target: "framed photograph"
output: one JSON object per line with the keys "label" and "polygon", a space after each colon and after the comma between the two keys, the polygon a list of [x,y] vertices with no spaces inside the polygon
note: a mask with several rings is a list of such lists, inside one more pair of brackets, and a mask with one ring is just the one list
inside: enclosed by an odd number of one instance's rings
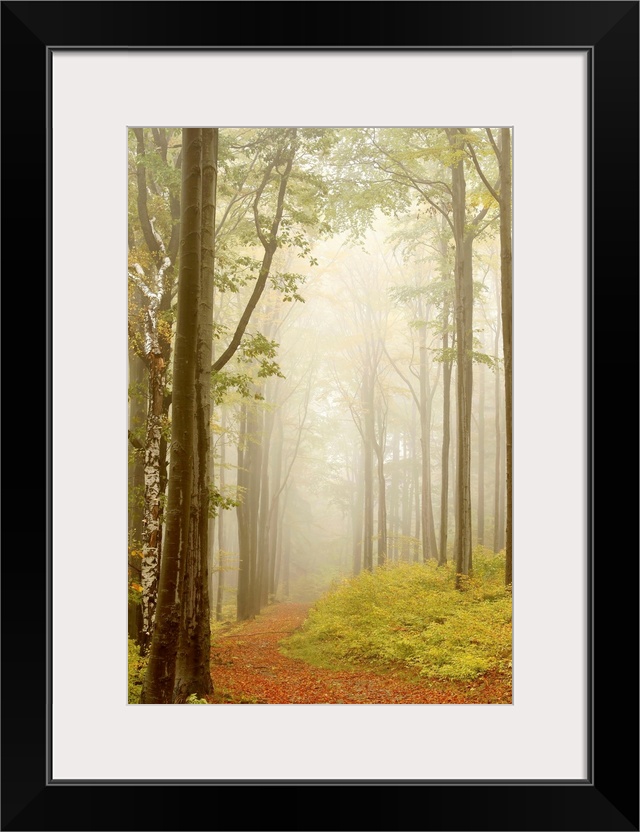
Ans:
{"label": "framed photograph", "polygon": [[[47,443],[32,464],[18,463],[18,495],[33,494],[33,473],[46,458],[46,494],[29,509],[47,515],[42,547],[4,549],[3,829],[439,829],[638,830],[637,645],[637,509],[618,463],[630,454],[611,440],[637,433],[637,415],[624,388],[637,321],[638,2],[530,2],[315,4],[3,2],[2,10],[5,81],[5,286],[27,272],[42,275],[40,326],[45,330]],[[126,537],[127,485],[124,454],[127,322],[125,292],[127,127],[162,125],[304,127],[509,126],[514,145],[514,692],[512,705],[284,705],[195,709],[128,706],[123,648],[126,614],[121,555]],[[15,244],[38,228],[45,245]]]}

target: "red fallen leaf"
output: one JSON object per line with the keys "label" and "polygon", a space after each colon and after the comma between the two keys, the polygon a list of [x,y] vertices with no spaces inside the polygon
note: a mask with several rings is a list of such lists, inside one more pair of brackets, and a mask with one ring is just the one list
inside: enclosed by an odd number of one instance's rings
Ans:
{"label": "red fallen leaf", "polygon": [[234,627],[231,631],[221,634],[212,648],[213,678],[221,703],[315,703],[366,704],[511,703],[511,686],[509,678],[495,671],[470,683],[432,679],[407,680],[396,675],[364,669],[356,671],[338,671],[310,666],[298,659],[290,659],[279,652],[278,643],[303,622],[309,609],[307,604],[278,604],[270,608],[259,618]]}

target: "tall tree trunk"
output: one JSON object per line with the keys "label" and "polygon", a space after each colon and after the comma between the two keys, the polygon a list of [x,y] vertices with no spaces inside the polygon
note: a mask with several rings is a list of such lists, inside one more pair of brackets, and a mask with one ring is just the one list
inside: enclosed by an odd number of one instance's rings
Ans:
{"label": "tall tree trunk", "polygon": [[380,426],[380,434],[378,439],[373,441],[377,458],[378,494],[378,532],[377,565],[382,567],[387,559],[387,519],[386,496],[386,482],[384,468],[385,444],[385,436],[384,417],[380,414],[379,424]]}
{"label": "tall tree trunk", "polygon": [[505,399],[506,467],[506,557],[505,584],[509,587],[512,583],[512,400],[512,282],[511,175],[511,137],[510,128],[501,128],[501,146],[499,160],[500,179],[501,183],[500,198],[501,284],[504,365]]}
{"label": "tall tree trunk", "polygon": [[400,446],[400,432],[396,430],[393,435],[392,446],[392,466],[390,486],[390,533],[388,543],[388,547],[389,557],[392,562],[398,560],[398,519],[400,500],[399,488],[400,480],[399,472]]}
{"label": "tall tree trunk", "polygon": [[457,525],[455,562],[456,566],[456,585],[460,587],[460,575],[470,575],[471,558],[471,413],[473,332],[472,328],[473,288],[471,265],[471,247],[469,239],[465,232],[465,218],[466,192],[463,161],[459,160],[452,168],[453,196],[453,210],[456,246],[455,280],[456,294],[456,330],[458,371],[457,376],[457,433],[458,437],[456,498],[457,506]]}
{"label": "tall tree trunk", "polygon": [[485,522],[485,372],[482,366],[478,370],[478,487],[477,498],[478,498],[477,521],[477,539],[478,545],[484,546]]}
{"label": "tall tree trunk", "polygon": [[[148,411],[144,445],[144,496],[142,546],[142,561],[140,567],[140,580],[142,587],[142,625],[140,635],[141,652],[146,652],[150,645],[155,617],[162,546],[162,498],[166,492],[166,441],[163,428],[168,418],[169,403],[166,394],[166,371],[171,355],[170,329],[159,326],[163,315],[170,310],[173,290],[173,268],[176,258],[179,238],[180,202],[173,193],[169,191],[169,203],[172,223],[169,242],[167,247],[155,226],[155,218],[150,218],[147,202],[150,189],[147,184],[145,136],[143,128],[134,128],[137,144],[136,176],[137,186],[137,210],[140,227],[147,251],[144,258],[145,268],[138,262],[133,263],[128,277],[146,299],[143,346],[148,381],[147,404]],[[135,235],[129,225],[129,249],[132,256],[138,257]],[[167,137],[164,129],[156,131],[161,141]]]}
{"label": "tall tree trunk", "polygon": [[251,618],[260,612],[260,590],[258,580],[258,531],[262,461],[263,450],[261,440],[262,419],[255,405],[250,408],[248,419],[249,446],[247,471],[248,475],[247,486],[248,529],[249,547],[249,614]]}
{"label": "tall tree trunk", "polygon": [[162,521],[161,514],[161,456],[163,413],[163,403],[166,380],[166,368],[162,355],[158,352],[149,356],[148,371],[149,394],[145,444],[144,479],[145,484],[143,542],[141,568],[142,602],[143,624],[141,640],[142,651],[146,652],[150,646],[155,619],[158,596],[158,582],[160,567]]}
{"label": "tall tree trunk", "polygon": [[[452,362],[446,359],[443,363],[443,422],[441,488],[440,538],[439,565],[445,565],[447,561],[448,531],[449,523],[449,467],[451,407],[451,390]],[[448,354],[449,344],[448,320],[449,312],[449,305],[447,300],[443,313],[445,324],[442,341],[444,357]]]}
{"label": "tall tree trunk", "polygon": [[373,496],[373,463],[374,429],[373,396],[373,382],[371,370],[367,361],[362,393],[364,417],[364,433],[363,442],[364,464],[364,524],[363,547],[363,568],[368,571],[372,571],[373,567],[374,502]]}
{"label": "tall tree trunk", "polygon": [[251,563],[249,537],[249,511],[247,487],[248,483],[248,473],[247,468],[249,456],[248,423],[248,410],[247,405],[243,403],[240,408],[238,448],[238,459],[237,482],[239,497],[239,502],[236,510],[237,516],[239,556],[239,563],[237,597],[237,619],[241,621],[250,617],[250,604],[249,600]]}
{"label": "tall tree trunk", "polygon": [[278,521],[278,525],[279,531],[277,539],[274,590],[274,595],[278,594],[283,557],[283,540],[285,533],[284,521],[288,494],[288,489],[285,489],[280,507],[280,515]]}
{"label": "tall tree trunk", "polygon": [[197,128],[184,128],[183,137],[181,231],[181,251],[178,293],[178,311],[174,357],[173,390],[172,447],[166,518],[166,538],[161,567],[156,617],[147,672],[141,698],[142,703],[153,704],[170,703],[173,699],[180,624],[180,600],[179,595],[180,567],[190,569],[188,548],[193,478],[193,454],[195,434],[195,390],[197,355],[197,329],[200,288],[201,221],[201,130]]}
{"label": "tall tree trunk", "polygon": [[417,448],[414,443],[413,450],[413,481],[412,485],[414,501],[415,531],[414,535],[415,543],[415,547],[412,559],[416,562],[421,561],[421,529],[422,525],[421,508],[421,486],[420,467],[417,461]]}
{"label": "tall tree trunk", "polygon": [[[146,380],[145,362],[130,348],[129,353],[129,416],[128,425],[129,435],[134,438],[129,448],[128,479],[128,534],[129,568],[132,579],[137,583],[141,584],[141,551],[143,543],[143,524],[145,479],[144,464],[144,447],[141,434],[144,432],[147,408],[145,384]],[[130,600],[128,607],[128,633],[139,645],[142,640],[143,619],[141,603]]]}
{"label": "tall tree trunk", "polygon": [[258,543],[257,551],[258,561],[258,578],[259,610],[268,604],[270,572],[269,525],[269,516],[271,512],[270,481],[270,456],[271,442],[274,424],[274,410],[267,409],[264,413],[263,420],[263,427],[261,444],[262,448],[262,466],[260,484],[260,505]]}
{"label": "tall tree trunk", "polygon": [[284,595],[287,600],[290,596],[290,575],[291,553],[291,526],[289,522],[283,526],[284,541],[283,542],[283,581]]}
{"label": "tall tree trunk", "polygon": [[402,491],[402,522],[401,531],[403,540],[402,542],[401,559],[406,562],[411,561],[411,550],[410,545],[411,531],[412,509],[413,504],[412,499],[413,466],[409,454],[409,437],[405,431],[403,438],[403,455],[402,460],[403,464],[402,469],[403,478]]}
{"label": "tall tree trunk", "polygon": [[502,461],[503,437],[501,425],[502,395],[501,374],[500,370],[499,357],[501,330],[501,318],[500,313],[497,318],[494,346],[494,356],[496,361],[494,409],[495,425],[495,462],[494,485],[494,535],[493,548],[496,553],[504,549],[502,511],[501,510]]}
{"label": "tall tree trunk", "polygon": [[129,495],[128,527],[129,531],[129,547],[137,550],[142,546],[143,530],[144,486],[144,461],[143,444],[141,435],[144,431],[147,410],[146,383],[146,370],[144,361],[130,349],[129,354],[129,421],[128,428],[135,438],[140,440],[140,445],[130,447],[128,473]]}
{"label": "tall tree trunk", "polygon": [[[220,509],[218,519],[218,577],[216,595],[216,621],[222,620],[225,583],[225,564],[224,560],[225,544],[225,512]],[[227,418],[226,407],[223,406],[221,410],[221,421],[219,479],[219,489],[221,494],[224,494],[226,475],[226,422]]]}
{"label": "tall tree trunk", "polygon": [[174,693],[174,701],[183,701],[192,692],[201,697],[212,692],[210,665],[210,644],[209,545],[211,378],[213,327],[213,286],[218,129],[202,128],[201,257],[200,287],[197,322],[197,342],[195,386],[196,398],[195,403],[193,477],[187,558],[182,571],[181,594],[181,621]]}
{"label": "tall tree trunk", "polygon": [[[473,325],[472,319],[473,309],[472,252],[473,235],[466,227],[466,187],[463,161],[461,157],[452,166],[453,221],[455,245],[455,300],[457,355],[457,512],[457,525],[455,561],[456,575],[456,586],[461,587],[461,576],[472,573],[471,501],[471,446],[470,439],[471,429]],[[459,149],[463,146],[454,136],[451,141],[453,149]]]}
{"label": "tall tree trunk", "polygon": [[420,370],[419,375],[420,425],[421,459],[421,516],[423,561],[433,557],[437,557],[437,549],[433,519],[431,479],[430,427],[431,415],[429,383],[428,379],[427,346],[426,338],[427,332],[426,321],[419,329]]}
{"label": "tall tree trunk", "polygon": [[355,456],[354,465],[354,473],[355,481],[353,485],[352,520],[352,549],[353,573],[356,577],[361,572],[362,566],[363,536],[364,494],[364,479],[363,475],[364,461],[364,448],[360,454]]}
{"label": "tall tree trunk", "polygon": [[276,419],[276,442],[272,465],[272,482],[274,494],[269,514],[268,542],[269,562],[269,596],[276,597],[276,567],[277,551],[280,535],[280,509],[283,443],[283,429],[281,413],[277,410]]}

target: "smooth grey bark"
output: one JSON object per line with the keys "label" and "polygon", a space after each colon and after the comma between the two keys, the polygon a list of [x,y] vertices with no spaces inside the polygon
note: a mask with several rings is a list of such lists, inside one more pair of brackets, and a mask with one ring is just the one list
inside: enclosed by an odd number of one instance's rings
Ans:
{"label": "smooth grey bark", "polygon": [[272,460],[272,472],[273,496],[269,512],[268,529],[269,575],[269,596],[274,599],[276,593],[276,567],[277,553],[281,535],[280,524],[280,508],[283,453],[283,428],[281,414],[278,409],[275,418],[275,445]]}
{"label": "smooth grey bark", "polygon": [[[272,497],[270,486],[271,474],[270,470],[271,454],[271,444],[275,418],[274,410],[269,407],[269,396],[265,392],[265,400],[267,407],[262,416],[261,446],[262,450],[260,486],[260,505],[257,549],[258,573],[257,578],[258,606],[259,610],[267,605],[269,597],[270,569],[270,552],[269,548],[270,538],[269,528],[272,509]],[[267,385],[267,391],[271,385]]]}
{"label": "smooth grey bark", "polygon": [[[447,556],[449,521],[449,477],[451,422],[451,394],[452,362],[448,360],[443,360],[443,429],[441,459],[441,496],[440,529],[439,565],[445,565],[447,561]],[[443,355],[447,356],[449,347],[448,322],[444,329],[442,339]],[[449,315],[449,304],[446,300],[443,314],[447,323]]]}
{"label": "smooth grey bark", "polygon": [[477,469],[478,475],[477,498],[478,502],[477,515],[477,539],[478,545],[484,545],[485,531],[485,371],[483,367],[478,367],[478,465]]}
{"label": "smooth grey bark", "polygon": [[369,359],[369,349],[367,345],[367,360],[365,364],[362,386],[363,430],[363,466],[364,488],[364,520],[363,543],[363,570],[372,571],[373,567],[374,500],[373,487],[374,416],[374,381]]}
{"label": "smooth grey bark", "polygon": [[376,439],[374,429],[374,448],[377,460],[378,498],[378,531],[377,566],[383,566],[387,559],[387,519],[386,496],[386,480],[384,466],[384,460],[386,449],[386,414],[380,408],[378,422],[379,434]]}
{"label": "smooth grey bark", "polygon": [[364,460],[364,454],[362,448],[359,454],[354,455],[354,476],[355,480],[353,484],[352,495],[352,508],[351,512],[352,524],[352,564],[353,574],[357,576],[361,572],[362,564],[363,527],[364,505],[364,480],[363,476]]}
{"label": "smooth grey bark", "polygon": [[[429,310],[425,311],[425,322],[419,329],[419,350],[420,356],[419,389],[420,434],[421,450],[421,516],[423,561],[438,557],[435,533],[432,500],[431,461],[431,393],[428,374],[427,347],[426,339]],[[421,305],[418,314],[423,314]]]}
{"label": "smooth grey bark", "polygon": [[496,553],[501,551],[504,547],[504,524],[502,506],[503,454],[504,438],[501,425],[502,397],[503,390],[501,376],[499,357],[501,334],[501,315],[497,316],[494,346],[494,356],[496,360],[496,366],[494,392],[495,444],[494,493],[494,529],[493,548]]}
{"label": "smooth grey bark", "polygon": [[401,559],[405,562],[409,562],[411,558],[410,538],[411,534],[412,508],[413,504],[412,496],[412,477],[413,467],[409,453],[410,438],[406,431],[403,435],[403,454],[402,459],[403,463],[402,470],[403,474],[402,495],[402,520],[401,531],[403,540],[400,555]]}
{"label": "smooth grey bark", "polygon": [[398,520],[400,501],[400,478],[399,474],[400,456],[400,433],[397,429],[393,434],[392,443],[392,459],[391,466],[389,511],[390,517],[390,533],[388,541],[388,548],[389,558],[392,562],[398,560],[398,537],[399,533],[398,524]]}
{"label": "smooth grey bark", "polygon": [[[463,160],[459,159],[452,166],[453,221],[455,245],[455,307],[457,355],[457,450],[456,514],[457,524],[455,561],[456,575],[456,585],[460,586],[460,576],[472,574],[471,508],[471,446],[470,442],[472,385],[472,339],[473,293],[471,260],[472,252],[472,238],[466,227],[466,187]],[[456,149],[459,145],[456,138],[458,130],[450,132],[451,149]]]}
{"label": "smooth grey bark", "polygon": [[248,479],[247,467],[249,456],[248,435],[248,406],[244,402],[240,408],[238,445],[237,450],[237,483],[239,498],[237,509],[237,518],[239,557],[239,563],[237,597],[237,621],[246,620],[250,615],[249,593],[250,583],[250,572],[251,556],[250,558],[248,503],[247,497]]}
{"label": "smooth grey bark", "polygon": [[259,613],[260,608],[258,574],[258,524],[261,494],[260,489],[262,466],[263,449],[260,439],[260,431],[262,424],[262,415],[254,404],[249,410],[247,422],[247,430],[249,440],[247,470],[247,489],[246,493],[249,553],[249,579],[248,616],[252,617]]}
{"label": "smooth grey bark", "polygon": [[488,213],[489,207],[482,208],[470,222],[467,218],[466,189],[464,165],[466,130],[459,128],[446,130],[452,151],[457,154],[451,167],[453,231],[455,246],[455,303],[457,375],[457,430],[456,539],[455,553],[456,585],[459,589],[462,585],[462,576],[471,575],[473,570],[472,555],[471,455],[471,424],[473,380],[473,242],[481,230],[480,223]]}
{"label": "smooth grey bark", "polygon": [[501,128],[501,146],[498,158],[501,184],[500,197],[501,286],[502,292],[501,310],[502,314],[504,367],[505,399],[506,467],[506,552],[505,585],[512,586],[512,523],[513,519],[512,494],[512,338],[512,214],[511,199],[512,195],[511,156],[511,128]]}

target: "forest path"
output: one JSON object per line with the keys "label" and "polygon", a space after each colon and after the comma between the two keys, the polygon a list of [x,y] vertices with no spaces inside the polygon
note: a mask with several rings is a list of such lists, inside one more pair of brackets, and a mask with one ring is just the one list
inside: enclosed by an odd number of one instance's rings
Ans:
{"label": "forest path", "polygon": [[400,675],[371,670],[335,670],[316,667],[301,660],[286,657],[279,651],[279,643],[303,623],[311,604],[279,603],[268,608],[254,620],[226,625],[214,637],[211,655],[212,676],[215,688],[214,703],[295,704],[420,704],[510,703],[511,692],[498,675],[489,674],[473,681],[408,680]]}

